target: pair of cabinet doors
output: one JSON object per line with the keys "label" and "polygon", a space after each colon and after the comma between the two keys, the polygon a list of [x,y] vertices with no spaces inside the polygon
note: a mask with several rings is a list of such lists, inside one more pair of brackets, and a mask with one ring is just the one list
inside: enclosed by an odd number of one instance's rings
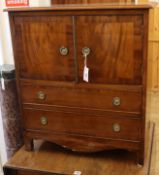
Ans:
{"label": "pair of cabinet doors", "polygon": [[101,84],[140,85],[142,84],[142,73],[144,58],[143,52],[144,42],[144,19],[142,14],[132,13],[120,13],[118,14],[96,14],[78,15],[74,16],[70,15],[51,15],[46,13],[39,16],[19,16],[15,18],[15,23],[16,53],[16,57],[18,64],[20,78],[36,79],[41,80],[63,81],[76,82],[83,82],[83,72],[85,63],[85,59],[81,49],[86,47],[90,49],[90,53],[87,57],[87,65],[89,69],[89,83]]}

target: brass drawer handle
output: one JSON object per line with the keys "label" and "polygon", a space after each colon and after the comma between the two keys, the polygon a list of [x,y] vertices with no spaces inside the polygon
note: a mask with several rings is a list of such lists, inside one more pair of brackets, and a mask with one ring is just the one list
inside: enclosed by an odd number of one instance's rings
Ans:
{"label": "brass drawer handle", "polygon": [[37,93],[37,98],[40,100],[44,100],[46,98],[46,94],[43,92],[41,91]]}
{"label": "brass drawer handle", "polygon": [[121,99],[119,97],[115,97],[114,99],[113,97],[113,105],[116,106],[120,106],[121,104]]}
{"label": "brass drawer handle", "polygon": [[120,132],[121,131],[121,127],[118,123],[114,123],[116,124],[113,124],[113,131],[116,132]]}
{"label": "brass drawer handle", "polygon": [[69,51],[69,49],[63,46],[62,46],[59,51],[61,52],[59,53],[63,56],[64,56],[68,55]]}
{"label": "brass drawer handle", "polygon": [[47,125],[48,123],[48,121],[46,117],[41,117],[40,119],[40,123],[43,125]]}

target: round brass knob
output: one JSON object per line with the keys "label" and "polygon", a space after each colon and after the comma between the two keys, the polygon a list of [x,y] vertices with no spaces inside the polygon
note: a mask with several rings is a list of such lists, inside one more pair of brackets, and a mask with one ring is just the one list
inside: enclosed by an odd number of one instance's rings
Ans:
{"label": "round brass knob", "polygon": [[63,57],[64,56],[68,55],[69,51],[69,49],[63,46],[60,48],[60,53]]}
{"label": "round brass knob", "polygon": [[43,92],[41,91],[37,93],[37,98],[40,100],[44,100],[46,98],[46,94]]}
{"label": "round brass knob", "polygon": [[47,125],[48,121],[46,117],[41,117],[40,119],[40,123],[43,125]]}
{"label": "round brass knob", "polygon": [[83,47],[85,48],[82,48],[82,53],[83,55],[87,55],[88,57],[89,53],[90,55],[91,49],[87,47]]}
{"label": "round brass knob", "polygon": [[121,99],[119,97],[115,97],[114,99],[113,97],[113,105],[116,106],[120,106],[121,104]]}
{"label": "round brass knob", "polygon": [[114,123],[116,124],[113,124],[113,131],[116,132],[120,132],[121,128],[119,124],[118,123]]}

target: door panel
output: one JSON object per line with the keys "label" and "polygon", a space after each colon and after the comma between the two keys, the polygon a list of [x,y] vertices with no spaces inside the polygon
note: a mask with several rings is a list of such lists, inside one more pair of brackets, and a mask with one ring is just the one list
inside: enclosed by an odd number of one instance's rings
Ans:
{"label": "door panel", "polygon": [[142,84],[142,70],[143,56],[142,52],[143,42],[143,19],[141,15],[128,16],[120,15],[116,16],[110,15],[108,16],[83,16],[77,17],[76,27],[77,31],[78,54],[79,66],[79,76],[81,81],[83,81],[84,58],[81,51],[83,47],[90,47],[91,51],[90,55],[88,55],[87,63],[90,70],[89,75],[89,79],[90,83],[94,83],[125,84]]}
{"label": "door panel", "polygon": [[[17,17],[15,20],[15,27],[16,31],[15,32],[16,54],[16,58],[18,63],[20,78],[42,79],[62,81],[73,81],[75,76],[75,72],[73,50],[73,40],[72,21],[72,17],[49,16],[47,17]],[[68,54],[64,56],[60,54],[60,48],[64,46],[69,49]]]}

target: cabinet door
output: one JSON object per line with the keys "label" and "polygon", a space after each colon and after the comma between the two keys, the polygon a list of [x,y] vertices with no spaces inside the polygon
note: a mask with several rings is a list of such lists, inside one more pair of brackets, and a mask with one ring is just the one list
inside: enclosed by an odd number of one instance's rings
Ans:
{"label": "cabinet door", "polygon": [[[75,78],[74,54],[73,51],[73,40],[72,21],[72,17],[62,16],[49,16],[45,15],[47,16],[42,16],[38,17],[34,16],[29,17],[15,17],[15,46],[16,50],[15,57],[17,65],[19,72],[20,78],[39,79],[61,81],[73,81]],[[62,52],[60,54],[60,48]]]}
{"label": "cabinet door", "polygon": [[84,58],[82,54],[82,48],[87,47],[91,49],[90,53],[87,60],[87,65],[89,69],[89,83],[114,84],[120,84],[135,85],[142,84],[143,53],[143,38],[144,34],[143,29],[143,16],[135,14],[133,15],[123,15],[115,14],[117,15],[89,16],[81,16],[77,17],[76,27],[77,33],[78,52],[79,70],[79,76],[81,81],[83,81]]}

